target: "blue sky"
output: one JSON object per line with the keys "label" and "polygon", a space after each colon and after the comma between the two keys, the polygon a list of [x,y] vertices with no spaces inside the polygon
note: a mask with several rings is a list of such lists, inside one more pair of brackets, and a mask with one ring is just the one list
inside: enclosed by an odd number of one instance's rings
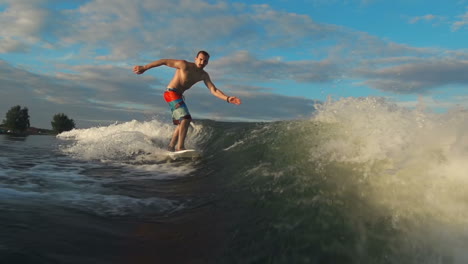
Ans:
{"label": "blue sky", "polygon": [[229,105],[210,94],[201,82],[186,92],[187,103],[194,118],[208,118],[218,120],[263,121],[307,118],[311,116],[314,104],[328,98],[380,96],[403,107],[414,107],[422,100],[429,111],[446,111],[456,107],[468,107],[468,0],[439,1],[369,0],[234,1],[202,0],[94,0],[90,1],[28,0],[0,0],[0,115],[4,115],[14,105],[28,106],[32,126],[49,128],[53,114],[64,113],[74,119],[78,127],[88,127],[132,120],[169,119],[170,115],[167,105],[162,99],[162,93],[173,74],[173,70],[165,67],[155,68],[139,76],[132,73],[132,65],[143,65],[160,58],[193,60],[198,50],[207,50],[212,56],[206,69],[217,87],[227,94],[240,97],[244,103],[240,106]]}

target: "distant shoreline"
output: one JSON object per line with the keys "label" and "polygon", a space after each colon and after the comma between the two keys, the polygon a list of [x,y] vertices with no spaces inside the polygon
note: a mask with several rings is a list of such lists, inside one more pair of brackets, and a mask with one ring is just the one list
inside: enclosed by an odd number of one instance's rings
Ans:
{"label": "distant shoreline", "polygon": [[22,132],[12,131],[4,127],[0,126],[0,134],[14,135],[19,136],[38,135],[56,135],[58,134],[54,131],[49,129],[45,129],[33,127],[29,127],[29,128]]}

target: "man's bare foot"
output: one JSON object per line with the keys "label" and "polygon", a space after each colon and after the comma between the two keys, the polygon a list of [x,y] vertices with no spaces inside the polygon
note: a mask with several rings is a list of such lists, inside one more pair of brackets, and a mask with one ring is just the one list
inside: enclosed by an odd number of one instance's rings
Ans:
{"label": "man's bare foot", "polygon": [[181,149],[177,149],[174,151],[178,151],[187,150],[185,148],[179,148]]}
{"label": "man's bare foot", "polygon": [[175,148],[171,146],[168,146],[167,149],[168,151],[173,152],[175,151]]}

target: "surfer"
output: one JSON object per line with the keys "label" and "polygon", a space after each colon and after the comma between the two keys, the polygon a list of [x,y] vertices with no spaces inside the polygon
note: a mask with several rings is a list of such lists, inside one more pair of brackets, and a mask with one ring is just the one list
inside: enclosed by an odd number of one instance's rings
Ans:
{"label": "surfer", "polygon": [[196,56],[194,63],[183,60],[167,59],[160,59],[143,66],[133,66],[133,72],[137,74],[141,74],[152,68],[164,65],[176,69],[174,76],[168,85],[164,94],[164,98],[171,108],[173,121],[174,125],[178,125],[175,129],[171,140],[168,147],[170,151],[178,151],[186,149],[184,144],[190,122],[192,118],[182,96],[184,92],[192,87],[196,83],[203,80],[206,86],[211,92],[215,96],[229,103],[240,105],[242,100],[234,96],[228,96],[216,87],[211,80],[209,75],[204,69],[208,64],[210,56],[206,51],[199,51]]}

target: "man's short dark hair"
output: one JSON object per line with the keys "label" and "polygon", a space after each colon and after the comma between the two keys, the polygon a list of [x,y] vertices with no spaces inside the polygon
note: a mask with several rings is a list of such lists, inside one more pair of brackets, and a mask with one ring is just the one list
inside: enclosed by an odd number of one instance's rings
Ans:
{"label": "man's short dark hair", "polygon": [[202,50],[198,52],[196,57],[197,57],[201,54],[202,54],[208,57],[209,58],[210,57],[209,53],[203,50]]}

